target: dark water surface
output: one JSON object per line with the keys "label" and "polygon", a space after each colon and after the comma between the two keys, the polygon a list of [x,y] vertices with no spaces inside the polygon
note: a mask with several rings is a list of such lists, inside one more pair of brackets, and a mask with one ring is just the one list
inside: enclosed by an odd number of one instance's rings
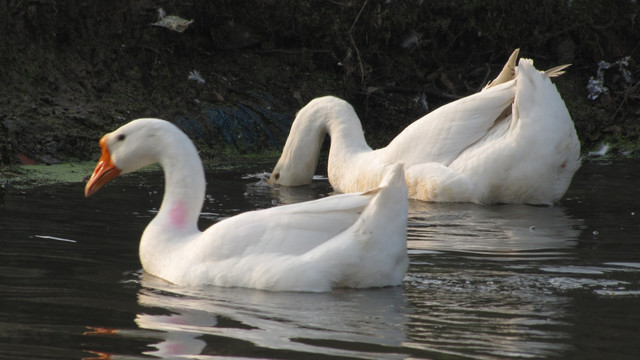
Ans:
{"label": "dark water surface", "polygon": [[[366,290],[341,290],[323,294],[285,293],[211,287],[198,289],[177,287],[141,272],[137,252],[139,237],[161,202],[163,180],[158,173],[133,174],[114,181],[88,200],[83,197],[83,183],[46,186],[6,195],[0,209],[0,359],[118,359],[169,358],[210,359],[223,357],[308,359],[337,358],[527,359],[637,359],[640,352],[640,162],[631,158],[609,161],[586,161],[563,201],[554,207],[511,205],[434,204],[411,201],[408,236],[411,264],[403,287]],[[326,196],[331,190],[325,179],[316,180],[312,186],[289,189],[257,185],[257,176],[230,172],[208,173],[208,193],[201,220],[203,227],[239,212]]]}

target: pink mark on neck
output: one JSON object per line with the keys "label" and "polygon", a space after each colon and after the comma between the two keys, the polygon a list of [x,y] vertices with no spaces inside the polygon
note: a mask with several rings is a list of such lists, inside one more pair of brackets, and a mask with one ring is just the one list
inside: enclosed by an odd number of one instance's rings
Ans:
{"label": "pink mark on neck", "polygon": [[186,209],[185,205],[183,201],[178,200],[170,209],[169,214],[169,222],[172,226],[177,227],[183,227],[186,223]]}

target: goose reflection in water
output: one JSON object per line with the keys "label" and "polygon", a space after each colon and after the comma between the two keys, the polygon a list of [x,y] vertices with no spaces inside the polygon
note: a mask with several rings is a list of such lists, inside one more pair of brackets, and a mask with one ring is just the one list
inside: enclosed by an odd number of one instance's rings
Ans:
{"label": "goose reflection in water", "polygon": [[496,259],[509,260],[523,257],[540,259],[547,256],[559,256],[564,254],[563,249],[573,248],[576,244],[583,225],[582,220],[571,218],[561,206],[500,205],[480,206],[463,203],[439,204],[427,203],[419,201],[410,201],[408,236],[408,247],[415,253],[438,251],[447,251],[460,252],[467,256],[480,255],[492,255]]}
{"label": "goose reflection in water", "polygon": [[270,207],[274,205],[280,205],[293,204],[324,197],[331,195],[335,193],[328,182],[328,178],[323,175],[314,175],[312,183],[308,185],[296,186],[292,187],[286,186],[276,186],[267,182],[269,173],[262,173],[246,176],[245,179],[258,179],[246,184],[244,188],[244,197],[252,202],[253,206],[259,208]]}
{"label": "goose reflection in water", "polygon": [[405,283],[405,294],[415,310],[408,324],[410,341],[405,346],[440,353],[456,354],[473,358],[495,357],[506,358],[526,356],[540,358],[562,354],[573,349],[567,344],[571,326],[570,320],[572,305],[571,299],[553,285],[556,275],[541,270],[541,266],[550,262],[563,264],[575,257],[574,249],[578,242],[583,222],[569,215],[562,206],[546,207],[522,205],[502,205],[480,206],[469,204],[436,204],[414,201],[410,203],[408,236],[411,264]]}
{"label": "goose reflection in water", "polygon": [[[329,354],[336,356],[353,356],[373,358],[403,358],[402,354],[394,353],[406,340],[407,305],[403,291],[397,287],[363,290],[339,290],[324,294],[309,293],[271,292],[247,289],[210,287],[200,289],[177,287],[151,275],[142,274],[142,286],[138,295],[138,303],[149,310],[136,316],[135,322],[142,329],[159,331],[154,335],[161,340],[150,345],[155,349],[144,354],[162,357],[174,357],[192,355],[220,354],[223,349],[213,348],[214,343],[245,348],[248,354],[272,349]],[[389,348],[388,354],[370,353],[361,350],[368,347]]]}

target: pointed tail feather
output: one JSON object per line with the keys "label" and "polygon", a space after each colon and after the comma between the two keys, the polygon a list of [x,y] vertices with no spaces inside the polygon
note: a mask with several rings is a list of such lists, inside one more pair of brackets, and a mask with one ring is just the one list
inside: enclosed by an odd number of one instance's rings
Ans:
{"label": "pointed tail feather", "polygon": [[492,81],[487,84],[483,89],[484,90],[488,89],[495,86],[506,82],[511,80],[515,78],[516,65],[516,61],[519,54],[519,48],[516,48],[509,58],[498,76]]}
{"label": "pointed tail feather", "polygon": [[404,182],[404,163],[398,162],[387,166],[386,172],[383,178],[380,183],[380,187],[392,186],[396,186]]}
{"label": "pointed tail feather", "polygon": [[378,187],[376,189],[376,194],[363,214],[370,214],[367,216],[380,216],[381,221],[392,223],[388,218],[392,213],[394,217],[400,218],[404,217],[406,222],[408,203],[408,191],[405,176],[404,164],[399,162],[386,166],[386,172]]}
{"label": "pointed tail feather", "polygon": [[399,162],[385,166],[385,173],[383,177],[378,186],[369,190],[362,192],[361,195],[375,195],[383,189],[389,186],[401,186],[402,183],[404,183],[404,164],[400,162]]}
{"label": "pointed tail feather", "polygon": [[565,73],[564,69],[565,69],[572,65],[573,64],[563,64],[565,65],[560,65],[552,68],[545,71],[543,72],[550,78],[559,76]]}

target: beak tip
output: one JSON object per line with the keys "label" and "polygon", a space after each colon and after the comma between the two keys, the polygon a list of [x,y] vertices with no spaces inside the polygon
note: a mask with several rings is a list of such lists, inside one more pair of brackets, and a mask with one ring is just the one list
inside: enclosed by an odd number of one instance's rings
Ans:
{"label": "beak tip", "polygon": [[84,190],[84,194],[85,198],[87,198],[93,194],[95,192],[91,183],[92,182],[88,182],[85,186]]}

